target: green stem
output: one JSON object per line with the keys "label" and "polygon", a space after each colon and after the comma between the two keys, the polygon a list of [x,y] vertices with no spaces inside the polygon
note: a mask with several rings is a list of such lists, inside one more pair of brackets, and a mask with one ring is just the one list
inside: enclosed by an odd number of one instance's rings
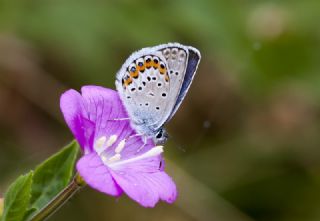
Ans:
{"label": "green stem", "polygon": [[67,186],[54,198],[43,208],[32,217],[29,221],[42,221],[46,219],[51,215],[54,213],[65,203],[79,190],[84,186],[87,185],[77,172],[73,179],[68,186]]}

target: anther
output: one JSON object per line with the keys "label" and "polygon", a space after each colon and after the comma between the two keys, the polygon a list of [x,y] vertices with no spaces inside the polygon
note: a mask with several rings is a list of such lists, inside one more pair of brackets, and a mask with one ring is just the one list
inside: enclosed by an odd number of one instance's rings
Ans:
{"label": "anther", "polygon": [[106,141],[106,138],[107,137],[104,136],[100,137],[100,138],[96,140],[95,145],[96,148],[98,149],[102,148]]}
{"label": "anther", "polygon": [[108,140],[106,144],[106,147],[109,147],[113,145],[116,141],[118,137],[117,135],[111,135]]}
{"label": "anther", "polygon": [[103,153],[102,153],[100,157],[101,157],[101,160],[105,163],[107,163],[108,160],[106,155]]}
{"label": "anther", "polygon": [[115,152],[118,154],[122,151],[125,146],[126,140],[124,139],[122,140],[121,140],[115,149]]}
{"label": "anther", "polygon": [[121,159],[121,155],[118,153],[114,155],[115,156],[110,157],[108,161],[110,162],[108,163],[113,162],[117,161]]}

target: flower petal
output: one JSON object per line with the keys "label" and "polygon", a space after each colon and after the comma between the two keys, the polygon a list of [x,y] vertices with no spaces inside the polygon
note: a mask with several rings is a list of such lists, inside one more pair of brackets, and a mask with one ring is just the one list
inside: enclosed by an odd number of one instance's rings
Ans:
{"label": "flower petal", "polygon": [[60,107],[65,119],[65,120],[73,134],[79,143],[81,147],[85,149],[89,149],[90,145],[90,141],[94,131],[94,126],[93,122],[89,121],[86,113],[84,107],[83,99],[77,91],[73,90],[69,90],[62,94],[60,101]]}
{"label": "flower petal", "polygon": [[162,161],[162,157],[158,156],[138,161],[140,162],[129,163],[124,165],[120,168],[115,168],[109,169],[115,181],[129,197],[136,201],[140,204],[145,207],[154,207],[157,202],[161,199],[169,203],[173,203],[175,201],[177,194],[176,186],[170,177],[164,172],[160,162]]}
{"label": "flower petal", "polygon": [[123,192],[121,188],[115,183],[110,173],[108,168],[103,164],[99,156],[95,153],[89,153],[91,154],[84,155],[77,163],[77,169],[81,176],[86,182],[88,185],[97,190],[104,193],[114,196],[120,196]]}
{"label": "flower petal", "polygon": [[[141,136],[131,136],[136,134],[135,130],[131,127],[129,118],[124,107],[117,91],[97,86],[84,86],[81,90],[89,120],[95,123],[95,131],[94,140],[104,137],[108,140],[111,136],[116,135],[117,139],[113,144],[113,145],[106,150],[106,155],[113,155],[115,149],[120,142],[124,139],[126,139],[126,144],[121,154],[122,159],[127,159],[134,155],[142,154],[150,149],[154,146],[152,139],[147,140],[148,145],[144,145]],[[144,148],[139,151],[141,147]]]}
{"label": "flower petal", "polygon": [[97,86],[84,86],[81,90],[82,94],[88,114],[88,117],[90,121],[94,122],[95,126],[95,136],[94,140],[98,139],[103,136],[109,139],[112,135],[116,135],[117,139],[112,148],[108,150],[113,151],[114,149],[121,140],[128,137],[136,132],[130,127],[130,121],[128,120],[128,116],[117,92],[113,90]]}

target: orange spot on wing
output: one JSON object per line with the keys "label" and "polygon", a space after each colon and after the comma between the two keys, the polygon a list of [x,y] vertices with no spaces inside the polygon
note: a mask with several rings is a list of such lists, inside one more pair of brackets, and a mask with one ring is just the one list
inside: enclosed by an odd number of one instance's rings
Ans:
{"label": "orange spot on wing", "polygon": [[152,62],[153,64],[154,69],[157,69],[159,66],[159,61],[158,63]]}
{"label": "orange spot on wing", "polygon": [[146,67],[146,63],[144,62],[142,66],[137,65],[139,66],[137,66],[138,71],[142,71],[143,72],[144,71]]}
{"label": "orange spot on wing", "polygon": [[139,76],[139,72],[137,66],[136,69],[134,72],[130,72],[130,76],[133,78],[137,78]]}
{"label": "orange spot on wing", "polygon": [[169,77],[167,73],[165,75],[165,81],[168,82],[169,82]]}
{"label": "orange spot on wing", "polygon": [[160,74],[163,74],[161,75],[166,74],[166,68],[164,67],[163,69],[160,65]]}
{"label": "orange spot on wing", "polygon": [[132,78],[130,77],[131,78],[126,78],[128,79],[124,80],[124,83],[125,87],[126,87],[132,83]]}

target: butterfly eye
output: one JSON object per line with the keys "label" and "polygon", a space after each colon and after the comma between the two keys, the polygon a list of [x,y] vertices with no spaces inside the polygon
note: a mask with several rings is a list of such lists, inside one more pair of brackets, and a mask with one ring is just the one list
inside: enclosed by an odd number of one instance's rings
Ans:
{"label": "butterfly eye", "polygon": [[162,130],[160,130],[156,136],[156,138],[160,139],[162,136]]}

